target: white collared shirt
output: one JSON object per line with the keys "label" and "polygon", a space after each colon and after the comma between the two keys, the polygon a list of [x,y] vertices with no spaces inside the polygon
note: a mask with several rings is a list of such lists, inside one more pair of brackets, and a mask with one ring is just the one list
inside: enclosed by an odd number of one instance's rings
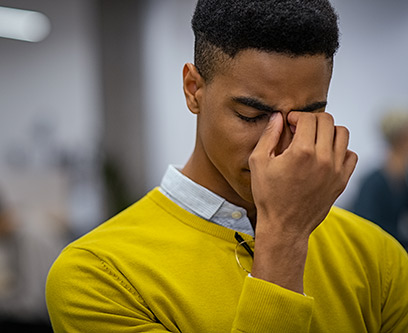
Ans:
{"label": "white collared shirt", "polygon": [[174,166],[170,165],[165,174],[160,185],[159,190],[171,200],[184,209],[202,218],[211,222],[239,232],[254,236],[254,231],[247,215],[246,210],[233,204],[202,186],[196,183],[184,175]]}

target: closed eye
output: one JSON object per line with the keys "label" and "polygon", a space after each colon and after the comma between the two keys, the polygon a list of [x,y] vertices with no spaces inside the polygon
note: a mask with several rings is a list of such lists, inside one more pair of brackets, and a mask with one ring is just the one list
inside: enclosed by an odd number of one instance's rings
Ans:
{"label": "closed eye", "polygon": [[236,113],[236,114],[238,117],[239,118],[246,122],[250,123],[254,123],[258,121],[262,120],[268,116],[266,113],[258,115],[254,117],[248,117],[241,114],[237,112]]}

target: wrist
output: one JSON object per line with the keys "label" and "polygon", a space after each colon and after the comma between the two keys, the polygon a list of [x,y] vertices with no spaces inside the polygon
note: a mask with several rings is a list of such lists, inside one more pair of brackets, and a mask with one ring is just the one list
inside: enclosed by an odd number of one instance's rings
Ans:
{"label": "wrist", "polygon": [[304,223],[304,220],[299,220],[293,217],[289,218],[276,217],[259,214],[258,213],[255,231],[255,238],[261,240],[265,240],[266,244],[269,243],[293,246],[295,244],[300,244],[307,245],[310,235],[313,230],[309,230],[308,223]]}
{"label": "wrist", "polygon": [[303,278],[308,249],[308,237],[301,236],[297,234],[282,232],[268,233],[265,228],[257,229],[255,240],[255,252],[252,270],[252,276],[278,285],[284,288],[303,294]]}

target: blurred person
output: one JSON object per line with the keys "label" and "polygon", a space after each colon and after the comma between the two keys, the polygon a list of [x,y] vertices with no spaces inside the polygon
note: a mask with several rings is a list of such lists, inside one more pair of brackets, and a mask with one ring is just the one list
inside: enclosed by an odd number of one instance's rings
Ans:
{"label": "blurred person", "polygon": [[408,244],[408,240],[403,231],[408,223],[408,113],[408,109],[404,110],[393,110],[385,114],[381,122],[381,128],[383,136],[388,146],[388,151],[382,166],[368,174],[363,180],[354,203],[352,210],[357,214],[376,223],[399,240],[407,248]]}
{"label": "blurred person", "polygon": [[187,107],[197,118],[196,146],[188,162],[181,169],[170,165],[160,185],[139,201],[70,245],[63,251],[50,270],[47,283],[47,304],[55,332],[387,332],[408,332],[408,297],[402,297],[407,292],[408,270],[408,255],[397,241],[375,225],[349,212],[332,206],[347,184],[357,162],[357,155],[348,149],[348,129],[334,124],[333,116],[325,112],[335,53],[338,47],[337,15],[328,1],[268,0],[198,0],[192,21],[195,38],[195,61],[183,67],[183,84]]}

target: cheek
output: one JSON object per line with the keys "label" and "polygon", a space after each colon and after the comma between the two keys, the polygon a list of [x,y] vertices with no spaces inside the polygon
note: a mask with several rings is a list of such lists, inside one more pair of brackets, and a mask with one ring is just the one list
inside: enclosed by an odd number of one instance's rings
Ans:
{"label": "cheek", "polygon": [[248,168],[248,160],[254,149],[263,131],[262,130],[256,130],[255,126],[248,128],[244,126],[235,126],[234,128],[222,129],[218,136],[220,140],[213,145],[220,159],[227,161],[228,168],[232,169],[239,168]]}

